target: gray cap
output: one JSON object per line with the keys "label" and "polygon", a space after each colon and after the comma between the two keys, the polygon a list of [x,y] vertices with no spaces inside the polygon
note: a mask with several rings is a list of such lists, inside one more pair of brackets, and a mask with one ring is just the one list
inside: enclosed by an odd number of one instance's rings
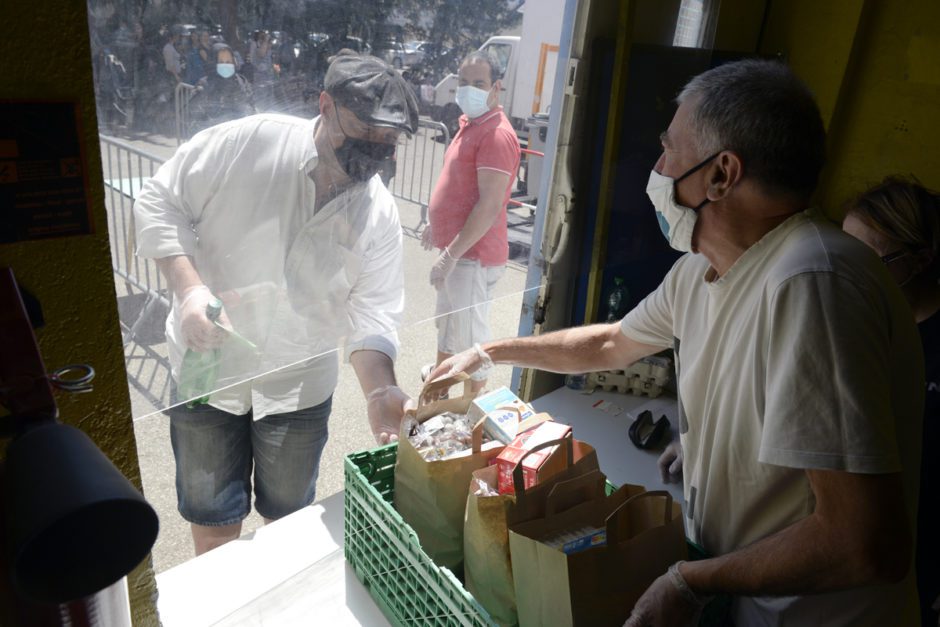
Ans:
{"label": "gray cap", "polygon": [[353,54],[341,54],[333,58],[325,76],[324,88],[338,103],[352,111],[362,121],[369,125],[394,128],[413,134],[418,128],[418,105],[412,89],[397,72],[382,60],[372,56]]}

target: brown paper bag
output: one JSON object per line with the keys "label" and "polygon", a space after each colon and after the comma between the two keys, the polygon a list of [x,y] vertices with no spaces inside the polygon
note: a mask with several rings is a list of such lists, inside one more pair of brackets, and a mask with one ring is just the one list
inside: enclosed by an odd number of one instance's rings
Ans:
{"label": "brown paper bag", "polygon": [[[402,421],[395,472],[394,506],[401,516],[415,531],[425,552],[440,566],[448,567],[457,577],[462,577],[463,557],[463,526],[467,492],[472,472],[486,466],[504,447],[500,442],[482,443],[482,419],[473,429],[473,445],[470,453],[447,460],[425,461],[407,439],[414,424],[447,411],[459,414],[466,414],[473,400],[470,378],[463,372],[456,376],[437,380],[426,384],[420,395],[418,408]],[[460,397],[425,403],[421,401],[427,393],[445,389],[460,381],[464,381],[464,394]]]}
{"label": "brown paper bag", "polygon": [[[520,625],[588,625],[593,626],[622,625],[629,615],[636,601],[653,581],[665,572],[672,563],[686,558],[687,553],[680,505],[665,491],[637,493],[638,487],[624,485],[609,497],[597,496],[596,487],[594,497],[563,511],[551,507],[551,497],[546,517],[511,526],[510,545]],[[606,528],[607,544],[568,555],[541,542],[561,532],[578,529],[583,526]],[[555,490],[563,489],[564,484],[557,484]]]}
{"label": "brown paper bag", "polygon": [[598,459],[592,446],[570,438],[545,443],[534,450],[556,445],[566,446],[566,469],[528,490],[523,486],[521,461],[514,476],[516,495],[477,496],[474,491],[478,480],[495,491],[497,487],[497,467],[492,465],[473,472],[468,497],[464,527],[465,583],[467,589],[488,612],[494,621],[501,625],[514,625],[518,623],[509,548],[508,524],[545,516],[545,502],[549,492],[556,483],[577,477],[598,470]]}

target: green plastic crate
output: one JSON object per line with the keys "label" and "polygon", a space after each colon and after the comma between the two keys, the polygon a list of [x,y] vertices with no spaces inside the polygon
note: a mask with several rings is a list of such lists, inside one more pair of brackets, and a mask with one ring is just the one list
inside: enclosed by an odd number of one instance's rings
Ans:
{"label": "green plastic crate", "polygon": [[449,569],[438,567],[423,551],[415,533],[393,508],[394,470],[397,452],[397,443],[380,448],[348,455],[345,460],[345,505],[344,550],[346,559],[388,620],[395,625],[448,626],[495,626],[488,613],[465,589]]}
{"label": "green plastic crate", "polygon": [[[397,443],[351,454],[345,458],[344,552],[346,559],[388,620],[398,626],[496,626],[487,612],[471,595],[449,569],[438,567],[423,551],[415,533],[393,508],[394,470],[397,453]],[[700,627],[716,627],[725,624],[730,601],[727,597],[718,597],[707,607],[700,622]],[[706,557],[701,548],[689,542],[689,559],[700,559]],[[606,492],[611,493],[617,488],[608,482]]]}

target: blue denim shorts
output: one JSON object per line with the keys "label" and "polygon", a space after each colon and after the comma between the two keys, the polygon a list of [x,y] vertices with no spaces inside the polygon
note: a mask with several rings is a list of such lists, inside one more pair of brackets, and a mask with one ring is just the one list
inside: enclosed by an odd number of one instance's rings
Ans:
{"label": "blue denim shorts", "polygon": [[250,512],[253,469],[254,475],[255,509],[265,518],[278,519],[314,502],[320,458],[327,439],[332,396],[319,405],[287,413],[269,415],[255,422],[251,413],[236,415],[205,405],[189,408],[184,404],[169,409],[172,446],[176,463],[176,484],[179,512],[186,521],[204,526],[221,526],[241,522]]}

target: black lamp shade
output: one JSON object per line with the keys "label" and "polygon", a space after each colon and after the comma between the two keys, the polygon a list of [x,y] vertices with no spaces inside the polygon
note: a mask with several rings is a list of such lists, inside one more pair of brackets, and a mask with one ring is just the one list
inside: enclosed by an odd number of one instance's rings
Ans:
{"label": "black lamp shade", "polygon": [[114,583],[130,572],[150,551],[158,533],[158,519],[154,510],[139,492],[81,430],[54,421],[27,430],[9,445],[6,458],[7,508],[13,583],[24,597],[37,602],[62,603],[88,596]]}

